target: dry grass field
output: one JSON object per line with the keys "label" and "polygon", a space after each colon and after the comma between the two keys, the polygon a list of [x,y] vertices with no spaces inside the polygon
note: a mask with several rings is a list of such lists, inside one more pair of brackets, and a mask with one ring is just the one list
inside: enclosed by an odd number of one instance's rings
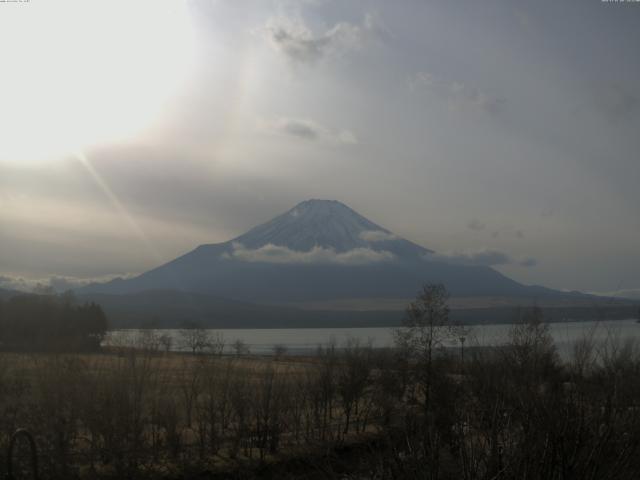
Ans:
{"label": "dry grass field", "polygon": [[[250,464],[255,461],[266,464],[276,458],[349,441],[372,430],[373,408],[370,398],[365,399],[364,380],[348,394],[345,379],[345,402],[341,402],[336,380],[345,363],[333,352],[321,352],[315,357],[276,357],[201,355],[173,353],[126,348],[92,354],[4,353],[0,355],[0,447],[7,447],[10,434],[18,428],[26,428],[36,436],[42,472],[50,478],[96,476],[123,478],[132,476],[151,477],[176,475],[186,470],[213,471],[236,463]],[[374,366],[367,366],[362,373],[368,378]],[[358,355],[364,355],[366,350],[358,348]]]}

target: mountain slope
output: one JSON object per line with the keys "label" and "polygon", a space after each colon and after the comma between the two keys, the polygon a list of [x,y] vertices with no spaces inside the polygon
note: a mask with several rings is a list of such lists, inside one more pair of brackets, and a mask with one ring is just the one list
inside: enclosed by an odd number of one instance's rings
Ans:
{"label": "mountain slope", "polygon": [[150,327],[155,328],[178,328],[193,324],[211,328],[287,328],[361,326],[383,326],[398,325],[402,314],[396,311],[355,312],[343,311],[306,311],[289,307],[259,305],[229,300],[210,295],[188,292],[166,291],[145,291],[143,292],[118,295],[97,293],[80,295],[80,300],[97,302],[103,308],[109,320],[110,328]]}
{"label": "mountain slope", "polygon": [[20,292],[13,290],[4,289],[0,288],[0,299],[8,299],[12,297],[20,294],[22,292]]}
{"label": "mountain slope", "polygon": [[505,296],[536,296],[561,294],[548,289],[521,285],[489,267],[459,265],[433,260],[432,251],[397,236],[358,214],[341,202],[326,200],[308,200],[297,205],[292,209],[228,242],[200,246],[185,255],[134,278],[85,287],[84,292],[125,293],[167,289],[211,294],[239,300],[262,303],[275,303],[352,298],[411,298],[424,283],[444,283],[451,293],[458,296],[500,295]]}

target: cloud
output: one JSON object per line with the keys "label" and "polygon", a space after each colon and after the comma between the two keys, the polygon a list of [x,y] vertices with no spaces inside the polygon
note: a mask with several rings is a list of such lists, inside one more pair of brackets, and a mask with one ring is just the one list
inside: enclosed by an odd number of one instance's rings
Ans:
{"label": "cloud", "polygon": [[612,123],[625,122],[631,120],[640,110],[640,96],[629,89],[617,84],[606,84],[595,87],[593,96],[596,109],[608,119]]}
{"label": "cloud", "polygon": [[452,110],[475,110],[494,115],[499,113],[503,108],[506,103],[506,99],[502,97],[493,96],[479,89],[468,86],[461,82],[444,80],[428,72],[418,72],[409,78],[409,85],[412,90],[424,92],[434,95],[446,101]]}
{"label": "cloud", "polygon": [[610,297],[614,299],[636,299],[640,300],[640,287],[638,288],[621,289],[614,291],[593,291],[587,292],[592,294],[604,297]]}
{"label": "cloud", "polygon": [[273,18],[267,22],[266,30],[268,38],[273,46],[293,63],[313,64],[330,54],[339,55],[346,52],[360,49],[369,38],[385,38],[388,34],[387,30],[379,21],[375,15],[367,14],[362,24],[355,24],[347,22],[339,22],[324,33],[319,35],[314,34],[302,19],[298,19],[285,17]]}
{"label": "cloud", "polygon": [[49,286],[56,292],[63,292],[65,291],[83,287],[92,283],[104,283],[112,280],[116,278],[132,278],[136,274],[123,274],[121,275],[110,275],[88,278],[81,278],[65,276],[53,276],[48,279],[48,282],[42,282],[42,284]]}
{"label": "cloud", "polygon": [[336,144],[354,144],[358,143],[357,137],[351,131],[343,129],[341,130],[333,130],[309,119],[280,118],[267,124],[268,128],[273,131],[286,135],[293,136],[304,140],[313,141],[323,141]]}
{"label": "cloud", "polygon": [[56,276],[37,278],[29,278],[21,276],[5,275],[0,275],[0,288],[25,292],[32,292],[44,289],[50,289],[58,293],[82,287],[94,283],[102,283],[107,282],[116,278],[132,278],[136,274],[124,274],[120,275],[107,275],[88,278],[82,278],[67,276]]}
{"label": "cloud", "polygon": [[9,290],[26,291],[30,292],[34,290],[38,284],[38,282],[18,276],[1,275],[0,278],[0,288]]}
{"label": "cloud", "polygon": [[491,227],[491,230],[487,233],[491,235],[492,238],[497,238],[501,236],[512,236],[518,239],[522,239],[525,238],[524,230],[515,227],[510,225],[505,226],[496,228],[494,226],[488,225],[473,217],[467,224],[467,229],[475,231],[484,231]]}
{"label": "cloud", "polygon": [[331,40],[327,36],[314,37],[311,31],[301,22],[278,20],[280,21],[273,21],[267,27],[267,31],[270,39],[275,47],[293,62],[308,63],[314,63],[324,56],[325,52]]}
{"label": "cloud", "polygon": [[508,254],[499,250],[493,249],[479,249],[477,250],[470,250],[451,252],[429,254],[425,256],[425,260],[438,261],[460,265],[477,266],[494,266],[517,265],[524,267],[532,267],[537,265],[537,260],[531,257],[519,258],[513,258]]}
{"label": "cloud", "polygon": [[278,0],[277,5],[282,9],[299,7],[301,5],[315,6],[319,6],[325,4],[328,0]]}
{"label": "cloud", "polygon": [[320,135],[319,127],[307,121],[308,122],[297,120],[282,120],[277,127],[281,131],[291,135],[306,139],[316,140]]}
{"label": "cloud", "polygon": [[393,36],[391,32],[378,15],[374,13],[366,13],[363,26],[367,36],[379,39],[385,41],[391,39]]}
{"label": "cloud", "polygon": [[537,266],[538,262],[535,258],[529,257],[527,257],[519,262],[519,265],[525,267],[533,267]]}
{"label": "cloud", "polygon": [[393,253],[386,251],[376,251],[366,248],[358,248],[339,253],[332,249],[317,246],[307,252],[291,250],[287,247],[269,244],[257,249],[246,249],[241,243],[234,243],[232,252],[223,254],[223,258],[232,259],[249,262],[256,262],[282,264],[327,264],[350,265],[362,265],[390,261],[395,258]]}
{"label": "cloud", "polygon": [[472,230],[479,231],[484,229],[486,225],[478,220],[477,219],[473,219],[468,222],[467,227],[468,228]]}
{"label": "cloud", "polygon": [[369,231],[364,231],[359,234],[359,237],[363,240],[369,242],[377,242],[394,240],[398,238],[397,236],[392,233],[379,230],[367,230]]}

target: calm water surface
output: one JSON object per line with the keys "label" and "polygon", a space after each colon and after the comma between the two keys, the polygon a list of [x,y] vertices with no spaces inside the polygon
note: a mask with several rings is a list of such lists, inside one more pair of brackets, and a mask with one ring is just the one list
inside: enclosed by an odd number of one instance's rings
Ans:
{"label": "calm water surface", "polygon": [[[363,343],[371,343],[375,348],[393,346],[393,328],[310,328],[308,329],[213,329],[208,331],[214,336],[218,335],[224,339],[227,351],[231,352],[233,343],[240,339],[254,354],[272,354],[275,345],[285,346],[289,354],[310,354],[320,345],[334,344],[339,347],[345,345],[349,339],[356,339]],[[590,335],[597,344],[609,340],[625,341],[629,339],[640,340],[640,324],[632,319],[600,322],[566,322],[550,324],[550,331],[562,356],[566,357],[576,341]],[[507,342],[513,324],[469,325],[466,337],[465,347],[482,346],[498,346]],[[109,333],[104,345],[114,345],[133,344],[143,335],[140,330],[115,330]],[[179,329],[159,329],[152,331],[158,335],[168,334],[172,339],[172,350],[177,351],[185,350]],[[447,343],[452,347],[461,345],[457,339]]]}

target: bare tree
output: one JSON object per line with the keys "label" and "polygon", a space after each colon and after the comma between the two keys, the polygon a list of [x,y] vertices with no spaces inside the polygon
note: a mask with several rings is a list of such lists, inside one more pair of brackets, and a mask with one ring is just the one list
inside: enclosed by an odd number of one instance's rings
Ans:
{"label": "bare tree", "polygon": [[186,349],[190,350],[194,354],[202,353],[211,346],[212,342],[210,333],[202,327],[196,324],[192,324],[180,330],[181,346]]}
{"label": "bare tree", "polygon": [[214,355],[219,356],[223,354],[226,345],[226,341],[223,334],[220,332],[216,332],[215,335],[209,335],[209,341],[208,350]]}
{"label": "bare tree", "polygon": [[445,341],[456,338],[458,327],[452,324],[449,317],[448,299],[449,295],[445,287],[440,284],[430,284],[424,286],[414,301],[409,304],[401,327],[395,331],[395,338],[396,346],[405,351],[414,362],[416,367],[416,381],[421,390],[425,410],[428,410],[430,401],[433,372],[433,359],[435,351],[443,346]]}
{"label": "bare tree", "polygon": [[160,334],[159,341],[163,348],[166,353],[170,351],[173,344],[173,337],[167,333],[165,333],[161,335]]}
{"label": "bare tree", "polygon": [[179,378],[177,383],[182,397],[187,427],[192,427],[193,413],[197,400],[203,388],[204,364],[202,361],[192,361],[187,357],[183,357],[181,367]]}
{"label": "bare tree", "polygon": [[274,359],[278,360],[285,356],[287,352],[287,348],[286,345],[282,344],[277,344],[273,346],[273,351]]}
{"label": "bare tree", "polygon": [[157,352],[160,348],[161,342],[160,337],[154,330],[150,329],[145,329],[139,331],[136,336],[135,341],[136,347],[143,350],[148,352],[153,353]]}
{"label": "bare tree", "polygon": [[233,348],[235,352],[236,356],[240,356],[248,354],[250,352],[249,348],[244,341],[240,339],[236,339],[234,343],[233,344]]}
{"label": "bare tree", "polygon": [[522,380],[529,379],[533,381],[537,378],[549,373],[549,369],[553,368],[557,362],[557,351],[547,323],[545,324],[542,309],[534,305],[529,309],[525,309],[521,315],[520,322],[515,324],[511,329],[509,333],[510,344],[506,352],[510,363],[515,370],[519,371],[518,377]]}
{"label": "bare tree", "polygon": [[337,390],[340,397],[345,418],[344,434],[348,434],[353,414],[358,415],[359,411],[359,407],[369,383],[371,372],[371,346],[362,347],[357,339],[351,337],[342,353],[342,364],[338,370],[337,381]]}

